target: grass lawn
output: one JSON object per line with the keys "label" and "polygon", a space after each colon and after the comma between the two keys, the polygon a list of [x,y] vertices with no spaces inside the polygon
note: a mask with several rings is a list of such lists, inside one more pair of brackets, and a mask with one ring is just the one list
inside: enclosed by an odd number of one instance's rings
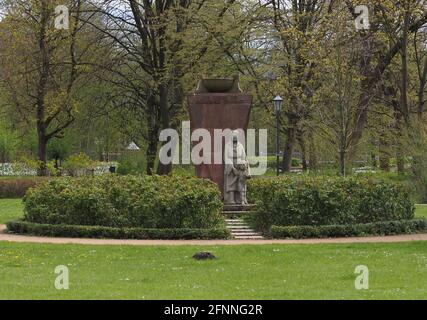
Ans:
{"label": "grass lawn", "polygon": [[[0,243],[0,299],[211,299],[416,299],[427,299],[427,242],[391,244],[294,245],[191,247],[193,246],[169,247],[92,246]],[[0,200],[0,224],[22,216],[22,200]],[[367,265],[370,271],[370,290],[360,291],[354,289],[354,268],[359,265]],[[54,270],[57,265],[67,265],[70,271],[70,290],[59,291],[54,288],[55,275]],[[214,261],[198,262],[191,258],[194,253],[205,250],[212,251],[220,258]],[[417,216],[427,218],[427,206],[417,206]]]}
{"label": "grass lawn", "polygon": [[0,199],[0,224],[4,224],[10,221],[14,220],[23,216],[23,204],[21,199]]}
{"label": "grass lawn", "polygon": [[427,204],[423,204],[421,205],[417,205],[416,208],[416,216],[422,218],[426,218],[427,220]]}
{"label": "grass lawn", "polygon": [[[0,243],[0,299],[210,299],[427,299],[427,247],[425,242],[395,244],[289,245],[194,247],[189,246],[173,247],[93,246],[69,245],[53,245]],[[70,289],[59,291],[54,288],[55,275],[54,270],[57,265],[65,265],[69,267]],[[357,265],[367,265],[370,271],[369,290],[361,291],[356,290],[354,284],[356,276],[354,271]],[[219,259],[211,261],[196,261],[191,258],[194,253],[204,250],[212,251]]]}

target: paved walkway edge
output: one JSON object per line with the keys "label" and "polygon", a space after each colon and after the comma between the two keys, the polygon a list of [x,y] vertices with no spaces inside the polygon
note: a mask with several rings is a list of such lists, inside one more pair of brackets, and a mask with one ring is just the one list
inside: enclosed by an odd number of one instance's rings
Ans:
{"label": "paved walkway edge", "polygon": [[175,246],[192,245],[196,246],[205,245],[255,245],[278,244],[336,244],[369,243],[394,243],[418,241],[427,241],[427,234],[419,234],[377,237],[340,238],[326,239],[283,240],[125,240],[103,239],[62,238],[55,238],[30,236],[11,234],[6,233],[7,229],[5,225],[0,225],[0,241],[7,242],[28,243],[61,244],[103,245],[120,245],[143,246]]}

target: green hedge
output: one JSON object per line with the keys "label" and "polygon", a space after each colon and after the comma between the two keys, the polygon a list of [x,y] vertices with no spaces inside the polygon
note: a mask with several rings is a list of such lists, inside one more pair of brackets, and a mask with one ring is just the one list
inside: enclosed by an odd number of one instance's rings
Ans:
{"label": "green hedge", "polygon": [[210,181],[188,177],[132,176],[123,177],[114,175],[106,175],[97,177],[73,178],[66,178],[56,179],[37,188],[30,189],[24,198],[25,208],[24,221],[42,224],[65,225],[100,226],[120,228],[126,228],[191,229],[210,229],[224,226],[224,220],[221,213],[222,205],[220,193],[215,184]]}
{"label": "green hedge", "polygon": [[23,177],[21,178],[7,177],[5,178],[0,178],[0,199],[9,198],[22,198],[30,188],[34,187],[41,183],[46,182],[48,178],[40,177]]}
{"label": "green hedge", "polygon": [[295,226],[344,225],[400,220],[409,220],[414,218],[415,207],[409,198],[408,190],[398,184],[366,178],[356,178],[299,176],[297,177],[286,176],[278,178],[268,178],[254,179],[249,182],[248,194],[253,202],[257,203],[257,210],[252,221],[259,230],[268,230],[272,225],[281,226]]}
{"label": "green hedge", "polygon": [[7,227],[10,232],[21,234],[27,234],[39,236],[56,237],[87,238],[133,239],[142,239],[146,240],[151,239],[166,240],[171,239],[178,240],[203,239],[201,240],[218,239],[226,239],[230,238],[230,234],[228,230],[224,228],[208,229],[159,229],[137,228],[118,228],[95,226],[58,225],[39,224],[21,221],[15,221],[7,223]]}
{"label": "green hedge", "polygon": [[312,226],[272,226],[272,227],[268,235],[276,239],[285,239],[290,238],[294,239],[315,238],[351,237],[374,236],[380,236],[404,234],[411,234],[427,230],[427,220],[398,220],[400,221],[378,222],[365,224],[345,225]]}

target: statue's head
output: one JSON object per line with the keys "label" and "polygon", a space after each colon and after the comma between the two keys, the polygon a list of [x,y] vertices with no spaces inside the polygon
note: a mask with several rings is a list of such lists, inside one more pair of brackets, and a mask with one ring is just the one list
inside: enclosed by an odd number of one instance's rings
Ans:
{"label": "statue's head", "polygon": [[236,143],[238,142],[239,138],[239,134],[238,130],[234,130],[232,133],[233,142]]}

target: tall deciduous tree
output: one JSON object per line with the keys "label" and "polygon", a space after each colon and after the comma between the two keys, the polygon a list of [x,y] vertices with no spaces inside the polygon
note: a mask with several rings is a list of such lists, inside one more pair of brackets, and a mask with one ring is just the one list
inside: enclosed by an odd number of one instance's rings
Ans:
{"label": "tall deciduous tree", "polygon": [[[8,104],[17,115],[19,120],[30,126],[36,125],[38,138],[38,156],[40,163],[39,175],[47,175],[47,146],[49,141],[54,138],[60,138],[64,135],[64,131],[72,124],[75,119],[74,113],[78,107],[78,87],[84,85],[84,76],[86,72],[79,68],[79,62],[88,54],[93,55],[90,49],[93,40],[80,22],[80,18],[83,0],[72,0],[65,2],[70,12],[68,30],[66,21],[59,23],[66,29],[55,29],[55,20],[58,16],[55,10],[58,5],[64,5],[64,1],[43,0],[17,1],[3,0],[2,7],[5,11],[5,15],[0,24],[0,63],[2,72],[0,76],[1,84],[6,92]],[[83,33],[86,38],[82,41]]]}
{"label": "tall deciduous tree", "polygon": [[[97,7],[96,11],[103,14],[107,23],[107,28],[100,29],[112,40],[112,44],[117,48],[117,54],[116,63],[110,68],[116,80],[116,84],[127,91],[126,98],[118,96],[115,101],[116,105],[122,107],[137,106],[142,112],[143,116],[146,120],[147,162],[147,173],[152,174],[155,170],[155,162],[159,146],[159,131],[164,129],[177,127],[177,120],[183,109],[185,95],[183,80],[186,74],[207,52],[209,45],[209,35],[202,32],[196,34],[197,30],[203,30],[201,20],[206,17],[220,23],[222,17],[227,10],[235,1],[229,0],[219,4],[215,1],[169,0],[122,0],[107,0]],[[158,164],[157,173],[166,174],[172,170],[171,165]],[[205,10],[208,5],[210,12]],[[95,0],[94,6],[98,5]]]}
{"label": "tall deciduous tree", "polygon": [[[368,120],[368,116],[372,100],[377,93],[385,72],[390,66],[395,58],[401,53],[402,61],[406,61],[407,57],[407,44],[409,35],[415,33],[425,26],[427,22],[427,12],[423,5],[423,1],[418,1],[376,0],[372,0],[367,3],[369,6],[370,28],[359,32],[359,37],[364,49],[363,53],[360,57],[361,91],[358,103],[358,110],[353,119],[354,129],[351,133],[349,141],[349,148],[354,151],[361,139]],[[349,10],[356,16],[355,7],[360,4],[358,1],[346,0],[345,2]],[[407,101],[404,92],[401,99],[401,107],[405,109]],[[407,80],[402,76],[401,89],[406,90]],[[402,75],[407,72],[406,67],[402,67]],[[383,39],[388,37],[391,41],[387,43]]]}

